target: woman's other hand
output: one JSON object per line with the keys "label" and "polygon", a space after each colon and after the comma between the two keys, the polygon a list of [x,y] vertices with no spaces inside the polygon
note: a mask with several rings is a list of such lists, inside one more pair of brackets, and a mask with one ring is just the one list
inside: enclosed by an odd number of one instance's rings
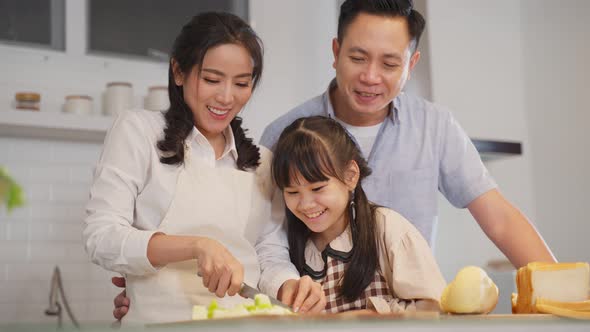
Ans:
{"label": "woman's other hand", "polygon": [[197,243],[196,253],[195,257],[198,261],[198,273],[202,278],[203,284],[210,292],[215,293],[217,297],[222,297],[226,294],[232,296],[238,293],[241,287],[244,275],[244,270],[242,265],[227,249],[227,248],[217,241],[209,238],[201,238]]}
{"label": "woman's other hand", "polygon": [[285,304],[291,306],[295,312],[304,313],[319,313],[326,307],[326,298],[322,288],[322,285],[313,281],[309,276],[303,276],[298,280],[292,279],[285,281],[279,290],[278,299]]}

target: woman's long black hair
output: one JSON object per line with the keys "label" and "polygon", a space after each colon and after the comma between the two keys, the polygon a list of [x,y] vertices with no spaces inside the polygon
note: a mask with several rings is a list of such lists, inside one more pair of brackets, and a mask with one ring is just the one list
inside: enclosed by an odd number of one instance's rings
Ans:
{"label": "woman's long black hair", "polygon": [[[344,128],[335,120],[319,116],[297,119],[283,131],[276,146],[272,166],[272,173],[274,181],[281,190],[294,183],[296,174],[300,174],[308,183],[326,181],[330,175],[345,183],[344,173],[351,161],[355,161],[360,169],[359,179],[354,192],[354,203],[357,217],[352,218],[352,208],[348,208],[347,215],[351,227],[353,247],[352,256],[341,285],[341,295],[351,301],[358,298],[374,278],[378,262],[375,213],[376,206],[369,202],[361,185],[362,180],[372,172],[357,146]],[[286,208],[287,215],[290,258],[301,274],[305,274],[305,246],[311,234],[307,226]]]}
{"label": "woman's long black hair", "polygon": [[[165,114],[166,127],[164,131],[164,138],[157,143],[157,147],[164,153],[160,160],[164,164],[178,165],[184,163],[184,142],[192,130],[194,125],[193,113],[184,100],[182,86],[177,86],[174,79],[172,59],[177,63],[178,69],[187,76],[195,66],[200,66],[208,50],[216,46],[227,44],[236,44],[244,47],[249,53],[254,64],[252,76],[254,89],[258,83],[261,76],[263,64],[263,50],[261,40],[246,22],[233,14],[210,12],[200,14],[194,17],[182,28],[173,45],[169,67],[169,80],[168,87],[170,107]],[[245,130],[241,128],[242,119],[236,116],[230,123],[234,136],[238,154],[237,167],[241,170],[256,168],[259,164],[260,154],[258,149],[245,134]]]}

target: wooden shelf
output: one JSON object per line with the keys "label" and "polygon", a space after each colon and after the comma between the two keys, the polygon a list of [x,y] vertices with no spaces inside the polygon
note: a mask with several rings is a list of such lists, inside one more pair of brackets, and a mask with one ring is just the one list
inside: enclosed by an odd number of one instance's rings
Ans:
{"label": "wooden shelf", "polygon": [[519,142],[505,141],[491,140],[475,139],[473,138],[472,140],[481,157],[484,162],[494,160],[501,159],[506,157],[522,155],[522,144]]}
{"label": "wooden shelf", "polygon": [[0,112],[0,136],[7,137],[50,138],[64,140],[79,141],[102,142],[113,121],[114,117],[101,116],[69,114],[59,112],[29,111],[11,109]]}

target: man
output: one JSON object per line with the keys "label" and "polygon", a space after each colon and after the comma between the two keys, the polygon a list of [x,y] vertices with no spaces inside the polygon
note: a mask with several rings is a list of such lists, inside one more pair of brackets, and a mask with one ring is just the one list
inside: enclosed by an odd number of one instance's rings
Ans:
{"label": "man", "polygon": [[[469,138],[447,110],[419,98],[403,93],[403,88],[420,57],[417,47],[425,25],[423,17],[412,8],[411,0],[347,0],[342,4],[338,24],[338,35],[332,44],[336,77],[325,93],[302,104],[273,122],[265,129],[260,144],[272,149],[283,129],[297,118],[318,115],[333,117],[344,125],[353,136],[368,160],[373,173],[362,185],[371,201],[398,211],[414,224],[431,244],[434,236],[433,231],[437,222],[437,191],[441,192],[456,207],[468,209],[485,233],[517,268],[531,261],[555,262],[555,259],[541,237],[524,215],[502,196],[486,169]],[[285,261],[286,243],[284,231],[276,229],[275,233],[270,235],[265,248],[260,248],[259,255],[263,272],[259,284],[262,290],[290,304],[297,285],[297,276]],[[126,310],[125,306],[117,306],[117,310]]]}
{"label": "man", "polygon": [[261,144],[272,149],[283,128],[298,118],[315,115],[323,115],[337,119],[351,132],[367,158],[373,173],[363,185],[370,200],[398,211],[411,221],[431,244],[434,236],[432,232],[437,221],[436,201],[438,189],[455,207],[467,207],[485,233],[517,268],[531,261],[556,261],[536,230],[521,213],[500,194],[470,140],[448,111],[417,97],[401,92],[421,54],[416,49],[425,24],[421,15],[412,9],[411,1],[348,0],[342,5],[338,25],[338,37],[333,40],[334,65],[336,78],[325,93],[308,101],[271,123],[265,130],[261,139]]}

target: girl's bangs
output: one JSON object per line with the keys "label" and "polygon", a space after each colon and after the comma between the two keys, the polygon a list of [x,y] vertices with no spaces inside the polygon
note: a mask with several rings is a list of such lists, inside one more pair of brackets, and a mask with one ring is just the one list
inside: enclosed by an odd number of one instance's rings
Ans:
{"label": "girl's bangs", "polygon": [[281,190],[294,184],[299,184],[301,177],[309,183],[327,181],[329,177],[338,177],[329,153],[322,142],[311,135],[301,132],[297,132],[275,149],[275,161],[273,164],[273,176],[277,185]]}

